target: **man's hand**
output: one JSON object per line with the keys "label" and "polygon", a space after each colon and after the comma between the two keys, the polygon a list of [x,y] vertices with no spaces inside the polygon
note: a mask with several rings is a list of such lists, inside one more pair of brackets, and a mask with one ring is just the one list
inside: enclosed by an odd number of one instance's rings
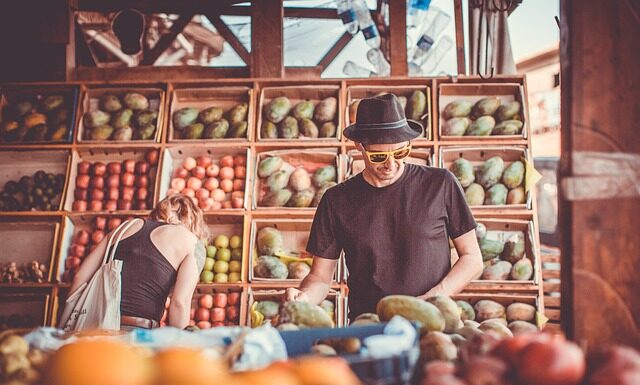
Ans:
{"label": "man's hand", "polygon": [[441,295],[445,292],[443,288],[442,283],[441,283],[435,286],[426,293],[417,297],[418,299],[425,300],[431,297],[438,296],[436,295]]}
{"label": "man's hand", "polygon": [[285,293],[283,298],[285,302],[294,301],[301,301],[308,302],[309,298],[307,294],[303,291],[296,288],[288,288]]}

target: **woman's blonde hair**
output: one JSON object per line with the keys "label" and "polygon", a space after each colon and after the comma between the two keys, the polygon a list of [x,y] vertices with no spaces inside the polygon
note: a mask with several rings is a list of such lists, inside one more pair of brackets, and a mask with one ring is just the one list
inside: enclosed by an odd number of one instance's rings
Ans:
{"label": "woman's blonde hair", "polygon": [[190,197],[182,194],[175,194],[164,199],[157,204],[150,214],[151,219],[172,224],[181,224],[187,227],[197,238],[206,242],[209,236],[209,230],[204,220],[202,211],[193,201]]}

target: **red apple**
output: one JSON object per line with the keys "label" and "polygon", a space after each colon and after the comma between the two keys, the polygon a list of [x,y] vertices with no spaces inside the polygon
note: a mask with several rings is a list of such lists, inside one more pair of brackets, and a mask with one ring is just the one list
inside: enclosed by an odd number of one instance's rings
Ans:
{"label": "red apple", "polygon": [[209,198],[210,194],[209,190],[208,190],[205,188],[201,188],[196,191],[195,196],[199,199],[204,199]]}
{"label": "red apple", "polygon": [[167,190],[166,196],[171,196],[179,193],[179,191],[171,188]]}
{"label": "red apple", "polygon": [[209,156],[203,155],[197,157],[196,162],[198,166],[205,168],[212,164],[212,160]]}
{"label": "red apple", "polygon": [[98,230],[104,230],[106,227],[107,220],[106,217],[98,216],[99,217],[95,217],[94,226],[95,229]]}
{"label": "red apple", "polygon": [[132,175],[135,171],[135,160],[129,159],[123,161],[123,166],[124,172],[131,173]]}
{"label": "red apple", "polygon": [[195,191],[201,188],[202,186],[202,180],[198,178],[194,177],[190,177],[187,181],[187,187]]}
{"label": "red apple", "polygon": [[116,211],[117,209],[117,197],[116,199],[107,201],[104,206],[104,209],[108,211]]}
{"label": "red apple", "polygon": [[89,203],[89,210],[92,211],[101,211],[103,208],[103,202],[100,200],[91,200]]}
{"label": "red apple", "polygon": [[245,186],[245,180],[243,179],[235,179],[234,178],[232,187],[233,191],[243,191]]}
{"label": "red apple", "polygon": [[219,173],[220,169],[218,165],[214,164],[208,166],[205,171],[207,176],[210,177],[217,177]]}
{"label": "red apple", "polygon": [[138,175],[143,175],[148,173],[149,171],[149,163],[148,163],[145,161],[137,161],[135,165],[135,170]]}
{"label": "red apple", "polygon": [[148,187],[149,181],[149,177],[146,175],[141,175],[137,176],[135,183],[137,187]]}
{"label": "red apple", "polygon": [[[180,192],[183,194],[191,198],[195,198],[195,191],[189,188],[185,188]],[[197,202],[196,203],[197,205]]]}
{"label": "red apple", "polygon": [[89,174],[91,167],[91,163],[87,161],[82,161],[77,164],[77,170],[78,174]]}
{"label": "red apple", "polygon": [[73,244],[71,248],[70,253],[71,256],[75,256],[79,258],[81,258],[84,256],[86,249],[87,248],[83,245],[79,244]]}
{"label": "red apple", "polygon": [[126,172],[122,174],[121,178],[121,182],[123,186],[127,186],[130,187],[134,186],[135,179],[135,175],[132,173]]}
{"label": "red apple", "polygon": [[157,150],[150,150],[145,154],[145,158],[150,165],[153,166],[157,165],[158,163],[159,154]]}
{"label": "red apple", "polygon": [[121,200],[118,201],[118,210],[131,210],[132,204],[132,202],[130,201],[126,201],[121,199]]}
{"label": "red apple", "polygon": [[125,186],[126,187],[122,187],[121,191],[122,191],[121,199],[125,201],[129,201],[130,202],[134,200],[134,197],[135,191],[133,187],[129,187]]}
{"label": "red apple", "polygon": [[179,191],[181,191],[185,188],[186,184],[186,180],[179,177],[176,177],[171,181],[170,186],[173,189]]}
{"label": "red apple", "polygon": [[148,195],[148,189],[144,188],[138,188],[135,195],[137,200],[142,201],[146,200]]}
{"label": "red apple", "polygon": [[243,208],[244,204],[244,200],[243,198],[233,197],[231,203],[232,208],[237,208],[235,209]]}
{"label": "red apple", "polygon": [[219,308],[215,307],[210,311],[211,321],[214,322],[224,322],[224,321],[226,317],[226,312],[224,308]]}
{"label": "red apple", "polygon": [[236,166],[234,169],[235,178],[245,178],[246,174],[246,167],[242,166]]}
{"label": "red apple", "polygon": [[88,189],[76,188],[74,192],[74,196],[75,200],[88,200]]}
{"label": "red apple", "polygon": [[233,156],[229,155],[226,155],[221,158],[219,163],[221,167],[233,167],[234,165],[234,160]]}
{"label": "red apple", "polygon": [[72,210],[75,211],[82,211],[82,212],[87,210],[87,201],[83,200],[75,200],[72,206]]}
{"label": "red apple", "polygon": [[237,321],[239,317],[239,313],[237,307],[233,306],[227,306],[226,309],[226,315],[228,320],[233,321]]}
{"label": "red apple", "polygon": [[193,176],[199,179],[201,179],[205,178],[206,174],[206,170],[204,167],[200,166],[197,166],[191,171]]}
{"label": "red apple", "polygon": [[197,164],[196,160],[192,157],[188,157],[184,159],[182,165],[186,170],[190,171],[194,168],[195,168]]}
{"label": "red apple", "polygon": [[93,164],[93,175],[96,176],[104,176],[106,173],[106,164],[98,161]]}
{"label": "red apple", "polygon": [[227,296],[227,301],[229,305],[235,305],[239,304],[240,300],[240,293],[238,292],[230,292]]}
{"label": "red apple", "polygon": [[79,257],[71,256],[69,256],[65,261],[65,268],[67,269],[71,269],[79,267],[82,261]]}
{"label": "red apple", "polygon": [[242,191],[234,191],[231,193],[231,197],[234,198],[244,198],[244,192]]}
{"label": "red apple", "polygon": [[207,329],[211,328],[212,325],[211,324],[209,321],[199,321],[201,322],[197,322],[196,325],[199,329],[204,330],[202,329]]}
{"label": "red apple", "polygon": [[213,201],[221,202],[225,200],[226,195],[224,191],[220,189],[214,189],[211,193],[211,197],[215,200]]}
{"label": "red apple", "polygon": [[189,171],[182,167],[180,167],[175,170],[174,175],[176,178],[180,178],[185,179],[188,177],[189,173]]}
{"label": "red apple", "polygon": [[214,200],[214,201],[210,209],[210,210],[214,211],[216,210],[220,210],[222,208],[222,204],[219,202]]}
{"label": "red apple", "polygon": [[203,199],[198,199],[198,206],[204,211],[209,211],[212,209],[213,205],[216,202],[211,198],[205,198]]}
{"label": "red apple", "polygon": [[202,307],[201,307],[196,310],[195,319],[198,321],[205,321],[209,320],[210,316],[210,310],[206,308]]}
{"label": "red apple", "polygon": [[118,187],[111,187],[108,189],[108,193],[107,196],[108,200],[114,200],[114,201],[119,199],[120,195]]}
{"label": "red apple", "polygon": [[223,202],[222,203],[222,209],[229,209],[233,208],[232,205],[231,201],[225,201]]}
{"label": "red apple", "polygon": [[230,180],[234,178],[234,171],[232,167],[222,167],[219,174],[221,179],[228,179]]}
{"label": "red apple", "polygon": [[224,179],[220,181],[220,189],[222,189],[225,193],[229,193],[233,191],[233,183],[231,179]]}
{"label": "red apple", "polygon": [[122,223],[122,219],[115,217],[113,217],[109,219],[107,225],[108,230],[111,231],[115,229]]}
{"label": "red apple", "polygon": [[212,323],[212,327],[221,327],[225,326],[225,323],[221,321],[217,321]]}
{"label": "red apple", "polygon": [[246,157],[243,155],[237,155],[233,157],[235,167],[236,166],[246,166]]}
{"label": "red apple", "polygon": [[83,175],[78,175],[76,179],[76,186],[77,188],[86,189],[89,187],[90,183],[90,176],[85,174],[81,174]]}
{"label": "red apple", "polygon": [[213,296],[209,294],[205,294],[199,298],[198,303],[201,308],[211,309],[213,306]]}
{"label": "red apple", "polygon": [[104,191],[101,189],[95,188],[90,191],[90,193],[91,199],[95,201],[103,201],[105,196]]}
{"label": "red apple", "polygon": [[219,183],[218,179],[214,177],[211,177],[206,179],[203,185],[204,188],[210,191],[212,191],[217,188],[219,187]]}
{"label": "red apple", "polygon": [[92,177],[90,182],[91,186],[97,189],[103,189],[104,187],[105,181],[103,177],[95,176],[93,177]]}
{"label": "red apple", "polygon": [[110,175],[107,179],[107,183],[106,183],[109,188],[115,188],[119,187],[120,183],[120,176],[117,174],[112,174],[114,175]]}
{"label": "red apple", "polygon": [[76,234],[74,240],[74,242],[80,245],[84,245],[84,246],[88,245],[90,236],[89,232],[83,229],[80,229]]}
{"label": "red apple", "polygon": [[109,174],[120,174],[122,169],[122,167],[121,163],[117,162],[111,162],[109,163],[108,163],[107,167]]}
{"label": "red apple", "polygon": [[105,232],[101,230],[97,230],[93,232],[91,236],[91,239],[94,245],[97,244],[102,241],[105,236]]}
{"label": "red apple", "polygon": [[196,310],[195,308],[191,308],[190,313],[190,319],[195,320],[195,314]]}
{"label": "red apple", "polygon": [[227,304],[228,301],[226,293],[216,293],[213,295],[213,299],[214,307],[224,308]]}

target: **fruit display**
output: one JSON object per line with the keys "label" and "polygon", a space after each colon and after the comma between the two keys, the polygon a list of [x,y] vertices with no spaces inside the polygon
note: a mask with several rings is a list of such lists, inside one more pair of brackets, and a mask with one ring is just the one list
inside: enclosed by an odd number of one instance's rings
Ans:
{"label": "fruit display", "polygon": [[92,141],[117,141],[152,140],[156,137],[158,128],[159,105],[160,101],[155,99],[151,99],[139,92],[115,93],[106,93],[95,99],[91,99],[82,118],[82,136],[79,140]]}
{"label": "fruit display", "polygon": [[74,92],[62,92],[56,93],[40,93],[5,95],[5,102],[0,117],[0,142],[22,143],[29,142],[68,142],[70,138],[70,132],[73,126],[75,96]]}
{"label": "fruit display", "polygon": [[41,378],[43,378],[42,372],[50,358],[50,354],[38,349],[30,348],[29,344],[23,337],[13,334],[8,334],[0,339],[0,383],[5,384],[28,385],[35,385],[40,383]]}
{"label": "fruit display", "polygon": [[[307,160],[288,154],[265,156],[258,157],[256,187],[254,199],[256,206],[269,207],[284,207],[301,208],[316,207],[325,191],[336,184],[338,180],[335,163],[330,164],[328,159],[324,161]],[[335,159],[335,155],[330,155],[331,159]],[[314,156],[310,152],[308,156]]]}
{"label": "fruit display", "polygon": [[449,168],[465,191],[465,198],[469,206],[522,205],[527,202],[527,192],[525,188],[525,174],[526,166],[523,160],[505,161],[501,156],[497,155],[489,158],[484,161],[472,161],[462,156],[450,163]]}
{"label": "fruit display", "polygon": [[16,262],[10,262],[0,263],[0,283],[4,283],[17,284],[30,282],[33,283],[43,283],[48,281],[48,275],[49,267],[45,264],[36,260],[20,264]]}
{"label": "fruit display", "polygon": [[179,193],[189,196],[204,211],[224,209],[243,209],[244,201],[247,165],[246,160],[246,155],[225,155],[218,159],[205,155],[196,157],[188,156],[181,161],[176,160],[167,192],[167,196]]}
{"label": "fruit display", "polygon": [[[214,292],[210,294],[195,295],[192,302],[189,325],[197,327],[199,329],[208,329],[213,327],[226,326],[238,326],[240,321],[241,292]],[[168,322],[170,302],[172,301],[168,298],[165,305],[165,311],[160,322],[161,326],[166,326]]]}
{"label": "fruit display", "polygon": [[[254,252],[251,279],[260,280],[302,280],[311,272],[312,257],[306,253],[304,249],[311,222],[292,222],[284,225],[293,227],[284,236],[283,232],[272,226],[265,226],[257,229],[258,225],[255,221],[254,226],[255,238],[251,246]],[[297,249],[291,250],[293,245]],[[296,225],[301,227],[296,229]]]}
{"label": "fruit display", "polygon": [[[137,160],[129,158],[122,161],[112,161],[108,162],[81,160],[77,163],[77,174],[75,182],[75,190],[71,190],[74,199],[71,210],[78,212],[91,211],[148,210],[153,207],[153,195],[158,154],[157,150],[148,150],[145,155],[144,159]],[[71,198],[67,198],[69,202]]]}
{"label": "fruit display", "polygon": [[319,305],[315,305],[307,302],[293,301],[282,303],[281,298],[277,296],[255,292],[253,295],[253,301],[250,305],[249,318],[249,326],[256,327],[269,323],[281,330],[297,330],[301,328],[312,328],[335,327],[338,319],[336,305],[332,300],[326,299]]}
{"label": "fruit display", "polygon": [[336,138],[338,122],[338,99],[332,96],[317,100],[305,99],[294,102],[287,96],[281,95],[271,99],[268,103],[265,103],[263,107],[260,131],[260,139],[264,140],[279,139],[303,139]]}
{"label": "fruit display", "polygon": [[108,234],[119,226],[125,218],[117,217],[112,217],[96,216],[91,221],[87,227],[83,226],[76,231],[71,241],[71,245],[64,260],[64,270],[60,278],[62,282],[70,283],[73,279],[76,273],[83,261],[88,255],[105,237]]}
{"label": "fruit display", "polygon": [[65,183],[65,174],[56,174],[39,170],[31,176],[23,176],[18,180],[6,182],[0,194],[0,211],[57,211]]}
{"label": "fruit display", "polygon": [[200,283],[210,284],[211,283],[232,283],[241,282],[242,278],[241,274],[242,270],[242,237],[239,235],[228,236],[223,234],[219,234],[210,239],[209,243],[206,248],[206,257],[203,271],[200,276]]}
{"label": "fruit display", "polygon": [[440,114],[441,136],[471,136],[478,137],[512,135],[521,135],[523,129],[522,106],[520,102],[516,100],[503,102],[499,97],[492,96],[483,98],[475,102],[463,99],[459,99],[446,104]]}
{"label": "fruit display", "polygon": [[192,107],[185,107],[173,112],[172,119],[173,135],[173,139],[203,140],[233,138],[238,139],[243,138],[247,138],[248,129],[249,125],[248,120],[248,111],[249,107],[247,103],[240,103],[226,110],[220,106],[209,106],[203,109]]}

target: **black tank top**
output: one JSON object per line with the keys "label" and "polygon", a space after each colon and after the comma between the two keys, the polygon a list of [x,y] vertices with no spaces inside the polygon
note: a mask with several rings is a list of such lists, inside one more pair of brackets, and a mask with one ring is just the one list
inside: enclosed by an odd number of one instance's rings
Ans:
{"label": "black tank top", "polygon": [[140,230],[131,236],[121,241],[117,248],[115,258],[123,261],[122,272],[121,314],[125,316],[132,316],[155,320],[159,322],[163,314],[166,299],[177,278],[177,271],[161,253],[151,240],[150,235],[152,231],[166,223],[151,221],[145,219]]}

